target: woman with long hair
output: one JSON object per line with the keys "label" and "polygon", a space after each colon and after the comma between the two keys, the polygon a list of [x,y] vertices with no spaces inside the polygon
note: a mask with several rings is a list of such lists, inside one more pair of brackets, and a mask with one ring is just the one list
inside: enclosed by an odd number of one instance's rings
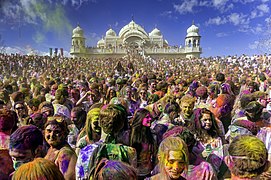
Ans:
{"label": "woman with long hair", "polygon": [[130,131],[129,146],[130,146],[136,149],[138,161],[137,159],[137,166],[139,179],[143,179],[148,176],[149,176],[151,171],[154,167],[155,164],[154,159],[155,155],[156,157],[156,146],[157,148],[156,142],[150,128],[152,120],[152,117],[149,111],[145,109],[141,108],[139,108],[135,113],[133,117],[130,122],[131,129]]}
{"label": "woman with long hair", "polygon": [[96,108],[91,109],[87,114],[87,116],[85,126],[82,130],[78,136],[77,142],[76,145],[76,154],[79,154],[80,149],[81,149],[90,144],[92,144],[100,140],[101,133],[101,129],[98,122],[101,108],[96,107]]}
{"label": "woman with long hair", "polygon": [[223,160],[223,138],[224,140],[223,134],[220,129],[213,113],[209,110],[205,108],[201,109],[200,108],[195,110],[194,115],[195,128],[194,133],[198,142],[196,144],[193,149],[194,153],[201,154],[204,159],[205,159],[214,166],[215,170],[218,172]]}

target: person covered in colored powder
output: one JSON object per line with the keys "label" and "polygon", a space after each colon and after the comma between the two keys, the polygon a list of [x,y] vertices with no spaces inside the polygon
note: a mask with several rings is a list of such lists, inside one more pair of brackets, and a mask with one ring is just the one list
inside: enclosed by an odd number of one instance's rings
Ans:
{"label": "person covered in colored powder", "polygon": [[[244,179],[248,180],[257,179],[261,179],[260,175],[263,175],[268,168],[269,164],[267,158],[268,160],[268,155],[267,150],[264,143],[261,140],[254,136],[248,135],[243,135],[236,137],[230,144],[228,150],[228,154],[225,158],[225,162],[227,165],[231,173],[231,179],[234,180],[239,180]],[[270,180],[270,175],[269,178]],[[261,178],[264,179],[266,178]]]}
{"label": "person covered in colored powder", "polygon": [[156,174],[148,179],[152,180],[182,180],[186,179],[182,176],[182,173],[187,171],[189,162],[188,156],[189,157],[187,146],[183,140],[179,137],[168,137],[162,141],[159,147],[158,154],[159,165],[160,173]]}
{"label": "person covered in colored powder", "polygon": [[102,132],[100,141],[89,145],[85,147],[80,151],[76,165],[76,179],[87,179],[92,178],[97,165],[101,159],[105,157],[111,160],[119,160],[128,163],[134,167],[138,166],[137,165],[137,159],[136,150],[133,148],[119,143],[117,139],[127,120],[127,114],[126,110],[123,105],[117,104],[110,104],[110,105],[103,107],[100,112],[99,119],[99,123],[101,127]]}
{"label": "person covered in colored powder", "polygon": [[32,125],[25,125],[27,126],[22,126],[12,133],[10,137],[9,153],[12,159],[14,169],[16,170],[23,164],[32,161],[37,157],[41,157],[43,146],[43,137],[42,133],[36,126]]}
{"label": "person covered in colored powder", "polygon": [[51,160],[53,162],[57,165],[64,176],[66,180],[71,180],[75,179],[75,168],[77,157],[75,152],[68,143],[67,141],[67,137],[69,132],[66,121],[65,122],[64,117],[60,116],[54,116],[52,117],[48,117],[47,121],[45,125],[45,129],[44,133],[45,139],[50,146],[47,153],[45,157],[45,159]]}
{"label": "person covered in colored powder", "polygon": [[217,176],[216,172],[210,163],[209,163],[200,156],[200,154],[193,152],[193,148],[196,143],[196,140],[193,133],[185,127],[180,126],[176,126],[166,132],[163,136],[164,139],[171,136],[175,137],[179,137],[183,139],[187,145],[189,153],[189,160],[188,171],[183,173],[183,176],[187,179],[213,180],[217,180]]}

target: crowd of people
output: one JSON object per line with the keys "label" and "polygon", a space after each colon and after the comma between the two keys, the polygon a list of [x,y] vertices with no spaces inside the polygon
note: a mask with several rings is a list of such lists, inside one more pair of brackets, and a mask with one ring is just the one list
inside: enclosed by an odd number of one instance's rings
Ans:
{"label": "crowd of people", "polygon": [[152,58],[143,58],[139,56],[119,58],[75,58],[0,54],[0,124],[0,179],[26,179],[30,180],[45,179],[51,180],[126,179],[176,180],[189,179],[209,180],[224,179],[271,179],[271,140],[271,55],[237,56],[186,59]]}

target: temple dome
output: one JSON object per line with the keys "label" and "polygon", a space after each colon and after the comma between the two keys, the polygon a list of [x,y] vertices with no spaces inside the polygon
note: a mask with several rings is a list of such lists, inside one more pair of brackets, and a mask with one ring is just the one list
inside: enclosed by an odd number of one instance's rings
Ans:
{"label": "temple dome", "polygon": [[155,28],[156,29],[153,29],[151,33],[148,35],[153,36],[161,36],[161,33],[159,29]]}
{"label": "temple dome", "polygon": [[107,38],[109,36],[114,36],[115,38],[116,34],[116,33],[111,27],[106,33]]}
{"label": "temple dome", "polygon": [[135,34],[140,34],[146,36],[144,37],[148,37],[148,35],[145,31],[141,26],[137,24],[132,20],[129,24],[126,25],[121,29],[119,33],[119,37],[123,37],[127,34],[130,34],[131,32]]}
{"label": "temple dome", "polygon": [[78,25],[77,26],[74,30],[73,28],[73,33],[72,37],[75,38],[73,37],[84,38],[84,32],[82,28]]}
{"label": "temple dome", "polygon": [[102,37],[102,39],[100,39],[97,43],[98,47],[99,46],[105,45],[105,41]]}
{"label": "temple dome", "polygon": [[106,47],[105,46],[105,40],[103,39],[99,40],[97,43],[97,47],[100,48]]}
{"label": "temple dome", "polygon": [[83,33],[84,33],[82,28],[78,25],[77,26],[74,30],[73,28],[73,34],[79,34],[83,35]]}
{"label": "temple dome", "polygon": [[192,36],[199,36],[199,28],[198,27],[194,25],[194,22],[187,30],[187,36],[185,37]]}

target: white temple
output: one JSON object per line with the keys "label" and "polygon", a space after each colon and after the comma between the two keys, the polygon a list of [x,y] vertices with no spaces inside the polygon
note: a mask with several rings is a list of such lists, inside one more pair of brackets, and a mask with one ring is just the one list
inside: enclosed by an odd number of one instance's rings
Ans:
{"label": "white temple", "polygon": [[193,24],[187,30],[187,34],[185,38],[185,46],[183,47],[169,46],[168,42],[164,38],[162,34],[159,29],[155,28],[148,34],[141,26],[137,24],[132,20],[131,22],[123,27],[118,34],[111,28],[107,31],[104,37],[98,41],[96,47],[86,47],[85,42],[84,32],[82,28],[78,25],[73,31],[72,40],[72,46],[70,50],[70,54],[74,57],[95,57],[100,58],[105,57],[122,57],[126,56],[130,54],[137,54],[145,57],[149,56],[153,58],[157,57],[160,58],[198,58],[202,52],[202,48],[200,46],[200,41],[199,28]]}

